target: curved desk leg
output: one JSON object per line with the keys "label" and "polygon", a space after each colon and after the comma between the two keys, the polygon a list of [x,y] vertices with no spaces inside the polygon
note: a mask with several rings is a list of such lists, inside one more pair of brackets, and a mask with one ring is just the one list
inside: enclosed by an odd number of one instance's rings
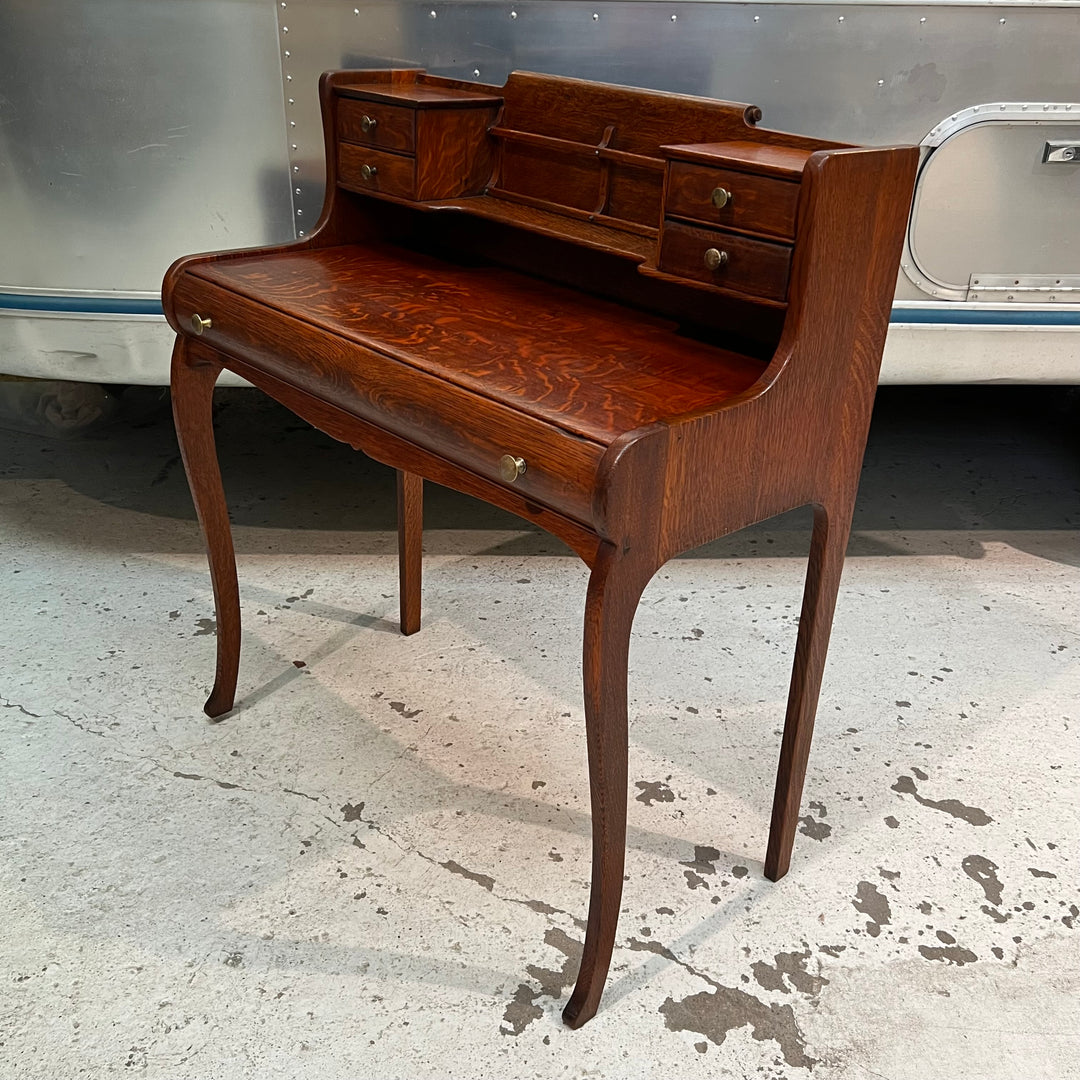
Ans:
{"label": "curved desk leg", "polygon": [[564,1022],[572,1028],[580,1027],[595,1014],[603,991],[615,939],[622,893],[626,834],[628,751],[627,714],[627,670],[630,633],[639,598],[655,568],[626,557],[611,544],[602,544],[589,580],[584,623],[583,677],[592,813],[593,858],[590,903],[583,953],[576,986],[563,1014]]}
{"label": "curved desk leg", "polygon": [[423,500],[423,477],[397,469],[397,510],[399,573],[400,628],[404,635],[415,634],[421,627]]}
{"label": "curved desk leg", "polygon": [[853,502],[838,513],[822,505],[815,506],[813,533],[776,783],[764,876],[775,882],[787,874],[794,840],[820,688],[853,509]]}
{"label": "curved desk leg", "polygon": [[240,652],[240,614],[237,575],[230,525],[215,446],[212,416],[213,390],[222,366],[210,358],[213,354],[200,348],[192,349],[183,338],[178,337],[173,352],[171,383],[173,413],[178,441],[194,504],[203,533],[212,579],[216,620],[217,663],[214,687],[203,709],[212,718],[230,711],[234,704]]}

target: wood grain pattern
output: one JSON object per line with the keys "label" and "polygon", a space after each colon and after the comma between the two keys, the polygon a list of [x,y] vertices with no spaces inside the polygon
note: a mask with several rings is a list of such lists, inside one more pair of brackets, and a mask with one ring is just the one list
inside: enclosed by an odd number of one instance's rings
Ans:
{"label": "wood grain pattern", "polygon": [[402,633],[407,636],[418,632],[421,627],[423,503],[423,476],[397,469],[396,473],[397,495],[397,517],[399,560],[400,624]]}
{"label": "wood grain pattern", "polygon": [[390,105],[380,101],[360,101],[343,98],[338,104],[336,129],[339,141],[357,143],[400,153],[414,153],[416,143],[415,110],[403,105]]}
{"label": "wood grain pattern", "polygon": [[[662,147],[664,154],[671,159],[739,170],[755,176],[772,177],[796,183],[800,182],[802,173],[811,154],[823,148],[824,144],[805,142],[801,148],[777,145],[771,138],[773,133],[769,132],[767,142],[733,141],[687,144],[669,144]],[[843,148],[839,143],[834,148]]]}
{"label": "wood grain pattern", "polygon": [[[727,231],[700,228],[667,219],[664,225],[661,243],[659,264],[662,271],[708,284],[778,301],[786,300],[791,256],[791,249],[785,245],[763,241]],[[715,269],[710,269],[705,263],[705,252],[714,248],[727,254],[727,262]]]}
{"label": "wood grain pattern", "polygon": [[483,108],[424,110],[417,113],[417,199],[426,200],[455,198],[480,194],[491,178],[495,165],[495,143],[486,133],[494,121],[498,106],[493,104]]}
{"label": "wood grain pattern", "polygon": [[344,97],[403,106],[413,110],[485,108],[500,103],[501,99],[497,89],[483,84],[467,84],[459,81],[434,77],[418,70],[397,72],[402,77],[392,81],[377,80],[366,82],[355,81],[349,72],[339,83],[339,94]]}
{"label": "wood grain pattern", "polygon": [[[255,252],[195,256],[173,264],[162,293],[167,318],[180,335],[174,361],[175,412],[180,443],[207,544],[219,621],[218,673],[207,711],[232,707],[239,653],[239,612],[228,519],[214,455],[209,402],[216,373],[225,365],[316,426],[398,470],[401,623],[406,634],[419,628],[423,477],[510,509],[565,540],[591,566],[583,639],[583,678],[593,821],[592,889],[581,969],[563,1018],[576,1028],[593,1016],[600,1001],[617,930],[623,882],[627,787],[626,667],[631,626],[642,588],[668,558],[784,510],[811,503],[815,523],[774,796],[765,874],[774,880],[788,871],[832,618],[917,161],[917,147],[859,150],[756,128],[754,108],[530,74],[513,74],[502,91],[409,72],[331,72],[320,83],[328,166],[327,199],[317,229],[301,243]],[[344,97],[417,109],[415,152],[431,182],[478,192],[498,168],[486,193],[409,203],[429,180],[403,194],[371,189],[354,195],[351,160],[337,138]],[[696,215],[700,190],[731,172],[742,216],[723,221]],[[527,135],[495,141],[478,120],[502,97],[500,126]],[[705,246],[720,246],[731,255],[722,284],[700,263]],[[530,461],[517,484],[499,481],[497,461],[505,451]],[[187,322],[194,310],[214,321],[196,341]],[[594,143],[594,161],[562,143]],[[793,248],[745,234],[793,237]],[[656,239],[665,176],[668,211]],[[544,154],[559,167],[537,180]],[[460,119],[447,122],[450,99]]]}
{"label": "wood grain pattern", "polygon": [[[790,241],[794,237],[796,212],[799,195],[799,184],[727,169],[673,161],[670,166],[666,193],[665,210],[667,214],[709,224],[766,235]],[[720,186],[730,194],[730,201],[720,209],[713,204],[712,193]]]}
{"label": "wood grain pattern", "polygon": [[214,326],[203,335],[208,344],[323,399],[338,404],[356,416],[395,431],[411,441],[493,482],[500,479],[499,461],[505,453],[526,458],[530,468],[513,485],[527,497],[575,520],[591,524],[592,489],[603,446],[483,396],[464,394],[452,382],[277,310],[192,276],[180,280],[174,293],[180,309],[210,311]]}
{"label": "wood grain pattern", "polygon": [[411,200],[417,197],[417,163],[414,157],[380,150],[373,147],[341,142],[338,155],[338,181],[341,186],[353,191],[365,193],[383,193]]}
{"label": "wood grain pattern", "polygon": [[231,710],[235,700],[241,644],[241,629],[237,573],[229,519],[215,447],[212,412],[213,389],[223,366],[211,352],[178,336],[172,356],[171,392],[174,417],[183,464],[206,545],[214,598],[216,629],[216,674],[213,688],[203,707],[207,715],[216,718]]}
{"label": "wood grain pattern", "polygon": [[507,511],[559,538],[590,567],[594,564],[601,540],[595,531],[538,503],[519,490],[487,479],[363,419],[339,405],[325,401],[232,355],[218,354],[219,361],[319,430],[380,462],[461,492]]}
{"label": "wood grain pattern", "polygon": [[[422,254],[369,245],[316,251],[302,255],[236,260],[196,270],[200,278],[387,355],[469,391],[562,428],[580,438],[606,443],[627,430],[715,405],[747,388],[762,373],[759,361],[682,337],[675,324],[490,266],[453,266]],[[199,297],[197,284],[189,282],[185,305],[210,311],[221,300]],[[359,382],[366,376],[366,358],[333,375]]]}

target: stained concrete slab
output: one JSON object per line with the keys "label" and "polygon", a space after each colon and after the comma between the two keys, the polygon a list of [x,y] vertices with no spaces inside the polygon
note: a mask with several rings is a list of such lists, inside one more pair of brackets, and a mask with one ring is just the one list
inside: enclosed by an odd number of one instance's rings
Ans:
{"label": "stained concrete slab", "polygon": [[588,896],[590,824],[578,663],[586,569],[558,543],[491,509],[438,488],[428,490],[424,631],[406,640],[397,633],[392,476],[243,390],[222,393],[217,416],[240,561],[245,628],[239,707],[216,725],[199,711],[213,670],[214,612],[201,546],[166,413],[151,409],[92,438],[65,443],[0,431],[0,569],[6,588],[0,703],[2,769],[0,1075],[14,1077],[559,1077],[990,1078],[1079,1076],[1080,837],[1080,457],[1075,399],[1060,390],[882,390],[838,612],[791,873],[775,885],[761,876],[772,783],[805,562],[808,515],[791,514],[673,561],[650,583],[637,617],[632,652],[628,871],[618,943],[601,1013],[577,1033],[558,1019],[576,973]]}

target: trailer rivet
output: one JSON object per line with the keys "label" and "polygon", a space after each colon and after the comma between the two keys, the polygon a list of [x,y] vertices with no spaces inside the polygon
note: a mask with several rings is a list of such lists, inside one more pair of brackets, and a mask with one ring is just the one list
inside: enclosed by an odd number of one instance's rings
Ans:
{"label": "trailer rivet", "polygon": [[293,165],[293,172],[297,174],[300,170],[300,166],[298,165]]}
{"label": "trailer rivet", "polygon": [[515,11],[511,11],[510,13],[510,17],[512,20],[516,20],[519,14]]}
{"label": "trailer rivet", "polygon": [[592,15],[592,20],[594,21],[598,21],[599,17],[598,13],[594,12]]}
{"label": "trailer rivet", "polygon": [[677,21],[677,17],[676,13],[671,15],[671,19],[672,23]]}
{"label": "trailer rivet", "polygon": [[999,24],[1003,26],[1006,25],[1006,19],[1003,17],[999,19]]}
{"label": "trailer rivet", "polygon": [[838,17],[838,23],[842,23],[845,21],[845,17],[842,15]]}
{"label": "trailer rivet", "polygon": [[756,23],[760,21],[760,16],[756,15],[753,17],[753,21]]}
{"label": "trailer rivet", "polygon": [[433,10],[429,12],[429,18],[433,19],[437,19],[437,12]]}
{"label": "trailer rivet", "polygon": [[478,68],[474,68],[474,69],[473,73],[474,77],[479,78],[480,76],[480,71]]}
{"label": "trailer rivet", "polygon": [[925,16],[920,18],[920,24],[925,24],[927,20]]}
{"label": "trailer rivet", "polygon": [[884,82],[886,82],[882,79],[877,80],[877,84],[880,88],[880,86],[884,86]]}

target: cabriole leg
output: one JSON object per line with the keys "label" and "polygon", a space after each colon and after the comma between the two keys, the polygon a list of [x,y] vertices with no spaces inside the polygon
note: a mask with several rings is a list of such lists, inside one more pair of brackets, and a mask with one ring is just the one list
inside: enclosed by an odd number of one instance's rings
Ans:
{"label": "cabriole leg", "polygon": [[820,688],[853,509],[851,504],[839,515],[819,504],[814,509],[814,526],[775,790],[765,870],[766,878],[778,881],[788,870],[794,840]]}
{"label": "cabriole leg", "polygon": [[575,1029],[594,1016],[603,991],[615,939],[622,893],[626,835],[628,747],[627,718],[627,673],[630,632],[640,596],[652,573],[621,555],[613,545],[602,545],[589,580],[584,623],[583,676],[592,814],[593,858],[590,904],[582,959],[575,989],[563,1013],[564,1022]]}
{"label": "cabriole leg", "polygon": [[194,504],[204,537],[212,580],[216,620],[217,665],[214,687],[204,706],[204,711],[212,718],[230,711],[234,704],[240,652],[240,614],[237,575],[230,525],[215,446],[212,417],[213,390],[222,367],[208,350],[191,347],[182,337],[178,337],[173,352],[171,384],[173,412],[179,446]]}

